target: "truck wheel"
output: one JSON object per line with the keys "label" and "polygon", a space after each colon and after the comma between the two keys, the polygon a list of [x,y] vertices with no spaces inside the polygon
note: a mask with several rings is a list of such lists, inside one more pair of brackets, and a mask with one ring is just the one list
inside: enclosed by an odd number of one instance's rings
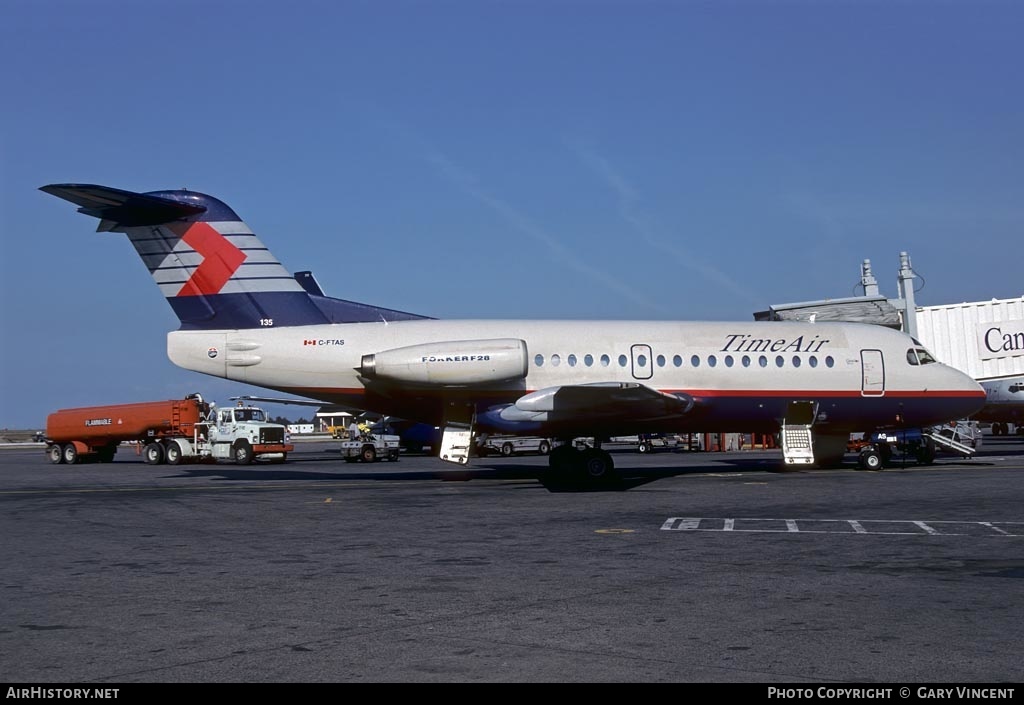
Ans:
{"label": "truck wheel", "polygon": [[539,454],[543,455],[547,455],[550,451],[550,444],[546,441],[542,441],[539,445],[538,450]]}
{"label": "truck wheel", "polygon": [[77,463],[79,459],[79,454],[73,442],[63,446],[62,453],[64,462],[69,465]]}
{"label": "truck wheel", "polygon": [[506,457],[512,456],[514,451],[513,445],[507,442],[502,445],[501,450],[501,454]]}
{"label": "truck wheel", "polygon": [[878,471],[883,469],[883,461],[882,454],[875,450],[864,450],[860,455],[859,459],[862,468],[866,470]]}
{"label": "truck wheel", "polygon": [[253,452],[250,444],[244,440],[240,440],[235,444],[233,451],[236,464],[243,465],[247,465],[251,463],[253,459]]}
{"label": "truck wheel", "polygon": [[161,464],[164,460],[164,448],[160,443],[152,442],[145,446],[143,453],[145,462],[148,464],[155,465]]}
{"label": "truck wheel", "polygon": [[167,445],[166,452],[166,462],[170,465],[177,465],[181,463],[183,455],[180,445],[176,442],[172,441]]}
{"label": "truck wheel", "polygon": [[63,464],[64,460],[62,449],[58,444],[52,444],[47,447],[46,454],[51,463],[56,464]]}
{"label": "truck wheel", "polygon": [[371,463],[376,461],[377,457],[376,451],[374,447],[368,445],[363,447],[360,457],[363,462]]}
{"label": "truck wheel", "polygon": [[650,453],[652,449],[652,445],[647,441],[642,441],[639,445],[638,449],[640,453]]}
{"label": "truck wheel", "polygon": [[399,451],[395,450],[396,451],[389,451],[388,456],[388,460],[391,462],[397,462],[399,459]]}

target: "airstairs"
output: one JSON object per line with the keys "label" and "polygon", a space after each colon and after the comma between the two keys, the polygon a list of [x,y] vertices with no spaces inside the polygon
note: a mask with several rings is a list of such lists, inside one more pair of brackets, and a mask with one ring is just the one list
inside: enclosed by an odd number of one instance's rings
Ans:
{"label": "airstairs", "polygon": [[816,404],[809,402],[799,402],[795,401],[788,405],[787,412],[781,428],[781,441],[784,460],[785,465],[810,465],[815,463],[812,432],[812,427],[816,414]]}
{"label": "airstairs", "polygon": [[967,458],[973,457],[980,442],[980,435],[968,424],[958,422],[955,426],[937,427],[926,430],[923,435],[932,440],[936,446]]}

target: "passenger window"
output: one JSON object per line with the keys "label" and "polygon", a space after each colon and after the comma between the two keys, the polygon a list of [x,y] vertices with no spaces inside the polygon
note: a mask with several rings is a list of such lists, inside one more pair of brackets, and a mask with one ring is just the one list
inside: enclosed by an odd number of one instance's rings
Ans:
{"label": "passenger window", "polygon": [[657,363],[659,367],[664,367],[666,363],[666,359],[664,355],[658,355],[657,358]]}
{"label": "passenger window", "polygon": [[818,361],[816,357],[812,355],[809,360],[809,363],[810,367],[815,368],[817,367]]}
{"label": "passenger window", "polygon": [[637,356],[637,363],[639,367],[643,368],[647,366],[647,360],[646,356],[641,354]]}
{"label": "passenger window", "polygon": [[734,361],[733,357],[731,355],[727,355],[724,359],[725,365],[730,368],[733,367]]}
{"label": "passenger window", "polygon": [[603,354],[600,359],[600,362],[603,367],[608,367],[610,364],[610,358],[607,354]]}
{"label": "passenger window", "polygon": [[592,355],[590,354],[586,354],[584,358],[584,362],[585,366],[590,367],[593,365],[594,359]]}
{"label": "passenger window", "polygon": [[792,362],[793,366],[797,368],[801,366],[801,360],[798,356],[794,355],[792,359]]}
{"label": "passenger window", "polygon": [[561,359],[559,354],[553,354],[551,357],[551,362],[552,366],[556,367],[560,365]]}
{"label": "passenger window", "polygon": [[544,364],[544,356],[541,354],[537,354],[535,357],[535,365],[538,367],[542,367]]}
{"label": "passenger window", "polygon": [[781,356],[777,356],[775,362],[776,366],[780,368],[784,366],[784,358]]}
{"label": "passenger window", "polygon": [[745,355],[744,355],[742,359],[742,363],[743,367],[749,367],[751,363],[751,360],[749,356]]}
{"label": "passenger window", "polygon": [[628,362],[628,358],[624,355],[620,355],[618,358],[618,363],[620,367],[626,367]]}
{"label": "passenger window", "polygon": [[700,366],[700,360],[699,356],[695,355],[694,354],[691,358],[691,365],[695,368]]}
{"label": "passenger window", "polygon": [[567,364],[571,367],[575,367],[577,364],[577,358],[575,354],[570,354],[567,359]]}
{"label": "passenger window", "polygon": [[763,355],[759,357],[759,366],[763,368],[767,367],[768,363],[767,357]]}
{"label": "passenger window", "polygon": [[827,356],[825,359],[825,363],[828,368],[832,368],[834,365],[834,360],[831,356]]}
{"label": "passenger window", "polygon": [[673,358],[673,365],[676,367],[681,367],[682,363],[682,359],[680,355],[675,355]]}
{"label": "passenger window", "polygon": [[710,355],[708,359],[708,365],[711,367],[715,367],[717,364],[717,360],[716,356],[712,355]]}

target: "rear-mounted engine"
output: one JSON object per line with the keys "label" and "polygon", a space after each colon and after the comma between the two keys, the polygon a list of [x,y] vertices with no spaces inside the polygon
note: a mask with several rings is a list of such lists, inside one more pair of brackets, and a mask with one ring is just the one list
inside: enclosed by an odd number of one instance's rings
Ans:
{"label": "rear-mounted engine", "polygon": [[362,376],[370,380],[390,381],[435,386],[469,386],[511,381],[525,378],[529,366],[526,342],[518,339],[490,339],[482,340],[448,341],[397,348],[363,356],[359,370]]}

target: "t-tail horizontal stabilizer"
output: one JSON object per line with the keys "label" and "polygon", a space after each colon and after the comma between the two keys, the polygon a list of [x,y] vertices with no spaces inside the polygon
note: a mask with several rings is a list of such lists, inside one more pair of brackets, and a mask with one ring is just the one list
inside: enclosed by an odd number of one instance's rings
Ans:
{"label": "t-tail horizontal stabilizer", "polygon": [[228,205],[213,197],[188,190],[161,191],[138,193],[92,184],[54,184],[41,187],[42,191],[79,205],[79,212],[100,219],[98,230],[125,233],[183,325],[182,329],[207,330],[244,329],[354,322],[403,320],[423,317],[362,304],[325,297],[309,272],[298,279],[292,276]]}

